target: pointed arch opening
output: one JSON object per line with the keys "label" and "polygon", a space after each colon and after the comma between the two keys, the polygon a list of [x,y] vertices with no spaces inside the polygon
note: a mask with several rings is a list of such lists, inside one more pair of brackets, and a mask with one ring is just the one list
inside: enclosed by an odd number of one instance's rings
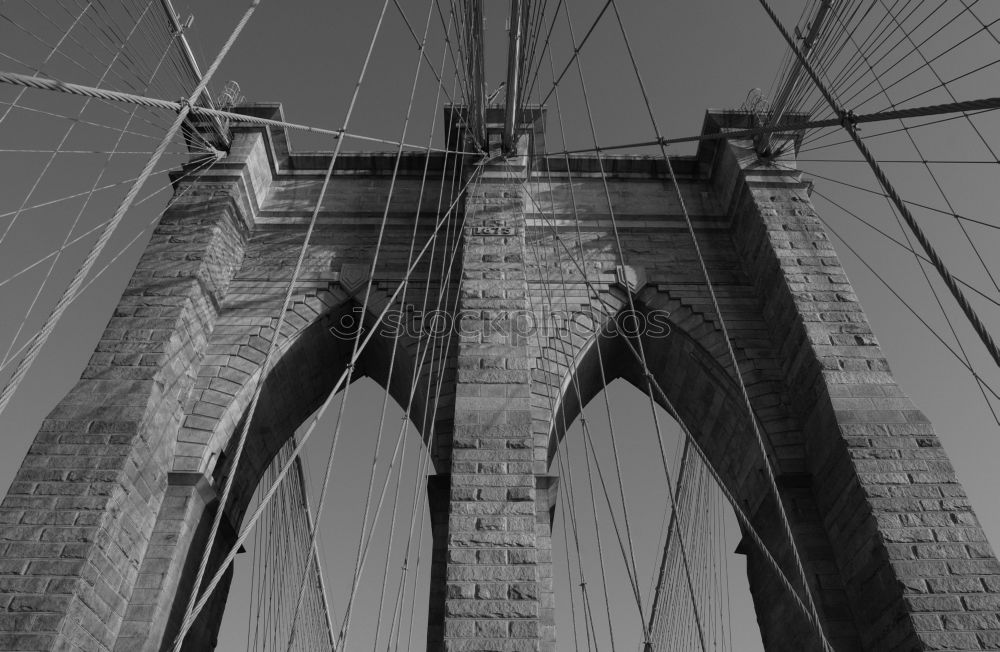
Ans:
{"label": "pointed arch opening", "polygon": [[[653,599],[665,552],[662,543],[648,544],[640,557],[660,548],[655,564],[636,559],[630,578],[628,567],[639,546],[629,545],[618,478],[622,478],[626,500],[636,501],[629,514],[639,530],[656,530],[647,537],[656,542],[665,517],[669,528],[673,502],[677,507],[672,565],[683,566],[677,538],[683,538],[685,501],[701,501],[686,518],[699,520],[714,513],[714,536],[735,536],[732,547],[714,556],[701,554],[704,546],[718,544],[692,538],[687,568],[675,569],[673,593],[665,589],[659,600],[681,600],[688,613],[686,626],[675,618],[667,628],[687,627],[688,644],[700,649],[699,639],[689,639],[700,628],[702,637],[718,639],[724,627],[716,614],[715,635],[711,623],[695,621],[690,593],[705,589],[705,583],[734,580],[742,619],[752,608],[751,627],[742,624],[733,636],[745,637],[749,628],[766,649],[814,649],[819,641],[768,560],[734,516],[734,508],[717,488],[721,484],[737,503],[785,575],[796,583],[798,576],[780,520],[778,504],[763,471],[765,465],[722,337],[713,324],[684,309],[671,316],[669,333],[653,336],[620,326],[625,311],[588,342],[567,372],[550,427],[549,454],[550,472],[560,474],[560,502],[586,507],[593,531],[602,530],[605,559],[614,554],[618,566],[606,575],[620,578],[611,600],[612,624],[617,622],[614,613],[631,606],[633,643],[642,643],[643,625],[650,626]],[[806,476],[780,471],[788,468],[777,456],[771,419],[759,419],[758,407],[783,403],[779,382],[753,391],[752,406],[764,430],[765,454],[777,473],[778,489],[826,629],[848,639],[855,635],[849,622],[845,628],[846,607],[841,588],[819,581],[834,574],[832,551]],[[580,560],[571,514],[562,515],[562,506],[556,512],[555,559],[563,558],[561,585],[575,584],[576,604],[564,603],[559,617],[574,613],[582,624],[581,571],[598,575],[600,557],[593,549]],[[743,579],[697,566],[728,557],[730,568],[745,568]],[[665,298],[645,295],[646,301],[635,301],[640,323],[649,322],[651,306]],[[702,490],[687,488],[681,468],[697,471]],[[713,609],[725,604],[718,588],[714,597],[703,595]],[[616,464],[610,439],[612,429],[616,435],[620,464]],[[596,617],[608,636],[607,612],[601,611]],[[565,488],[571,469],[577,476],[573,490]],[[674,498],[672,502],[664,468],[670,469]],[[749,649],[745,638],[734,639],[735,649]],[[745,556],[745,565],[733,557],[734,550]],[[603,514],[603,525],[597,528],[592,521]],[[644,620],[639,618],[638,601],[643,601]],[[702,451],[691,445],[685,454],[683,442],[690,440]],[[742,368],[745,352],[736,351]],[[580,567],[575,570],[566,566],[568,559]],[[760,379],[761,374],[749,366],[749,373]],[[597,443],[599,429],[605,444]],[[617,523],[609,517],[617,509]],[[566,498],[582,492],[582,498]]]}
{"label": "pointed arch opening", "polygon": [[[448,352],[440,349],[416,359],[412,342],[397,331],[376,329],[353,369],[350,385],[341,388],[321,415],[321,408],[349,366],[355,338],[349,326],[361,307],[349,299],[292,335],[264,377],[257,408],[247,430],[246,445],[238,465],[232,465],[238,435],[246,418],[252,386],[245,386],[233,402],[243,406],[244,416],[231,427],[213,470],[214,486],[220,489],[229,474],[235,473],[232,492],[206,575],[210,577],[256,510],[262,509],[260,520],[187,638],[191,650],[209,640],[223,649],[284,649],[294,623],[297,640],[292,649],[311,649],[345,624],[349,596],[352,639],[364,645],[388,637],[421,641],[426,626],[431,537],[425,486],[427,476],[435,474],[434,435],[440,429],[436,422],[451,417],[437,406],[452,399],[438,396],[437,375]],[[210,501],[193,526],[197,531],[183,563],[181,586],[173,603],[165,641],[177,630],[218,501]],[[274,484],[277,470],[293,464],[268,506],[261,509],[261,499]],[[301,467],[291,462],[290,452],[311,428],[315,434],[304,444]],[[324,488],[326,467],[339,421],[339,434],[330,479]],[[299,617],[292,617],[304,574],[306,578]],[[366,335],[373,328],[374,315],[367,314],[364,325]],[[328,590],[324,597],[317,568],[317,558]],[[309,536],[316,526],[318,545],[310,549]],[[324,490],[327,496],[321,512],[318,507]],[[334,594],[341,600],[325,601]]]}
{"label": "pointed arch opening", "polygon": [[[399,639],[401,647],[412,638],[414,649],[421,649],[427,625],[431,548],[430,514],[424,489],[427,473],[434,473],[430,457],[414,423],[408,419],[400,440],[404,409],[393,399],[386,406],[381,443],[376,442],[386,391],[369,376],[352,384],[319,528],[317,549],[330,602],[327,606],[336,633],[344,624],[348,600],[351,605],[350,645],[365,649]],[[289,505],[279,500],[256,527],[257,531],[235,562],[233,582],[219,634],[219,650],[285,649],[302,563],[290,561],[295,546],[300,556],[307,552],[301,525],[296,533],[289,523],[292,511],[305,509],[304,505]],[[340,392],[316,427],[317,433],[304,447],[302,476],[312,512],[317,510],[332,435],[344,394]],[[311,575],[295,635],[300,641],[291,649],[324,649],[326,623],[318,618],[308,596],[317,594],[317,578]],[[269,471],[265,473],[250,504],[251,511],[269,485]],[[358,582],[354,582],[359,544],[365,549]],[[314,414],[298,430],[297,436],[316,418]],[[271,465],[280,463],[285,455],[278,453]],[[372,480],[372,461],[377,455],[378,463]],[[373,481],[370,501],[367,495],[369,479]],[[369,506],[368,523],[365,517],[366,502]]]}
{"label": "pointed arch opening", "polygon": [[[587,650],[587,636],[593,637],[593,649],[611,649],[613,636],[615,649],[641,649],[646,626],[656,650],[700,650],[695,609],[709,650],[764,651],[750,590],[740,528],[729,505],[686,449],[679,425],[667,411],[657,405],[655,424],[646,393],[620,377],[598,392],[568,429],[559,446],[551,467],[560,477],[560,495],[552,530],[557,620],[560,641]],[[663,436],[673,482],[682,480],[686,489],[676,498],[684,529],[681,555],[667,484],[656,438],[658,429]],[[683,573],[682,561],[687,561],[691,574],[691,587]],[[637,602],[632,579],[634,558],[639,598]],[[580,583],[586,582],[586,603]],[[621,492],[618,483],[618,467],[621,471]]]}

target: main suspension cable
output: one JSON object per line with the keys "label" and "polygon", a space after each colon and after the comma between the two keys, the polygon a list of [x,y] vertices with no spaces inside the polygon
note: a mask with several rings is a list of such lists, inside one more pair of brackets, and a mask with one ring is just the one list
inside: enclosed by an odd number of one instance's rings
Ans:
{"label": "main suspension cable", "polygon": [[124,198],[110,221],[80,267],[42,327],[33,337],[27,351],[0,394],[0,415],[3,412],[69,304],[75,297],[94,264],[127,212],[161,157],[180,129],[191,109],[191,103],[195,101],[207,85],[258,5],[261,0],[253,0],[251,5],[240,21],[205,75],[180,111],[159,145]]}
{"label": "main suspension cable", "polygon": [[794,41],[774,12],[767,0],[758,0],[788,45],[802,62],[805,69],[832,110],[843,119],[842,126],[849,135],[868,164],[887,195],[892,201],[955,299],[997,366],[1000,367],[1000,349],[973,306],[966,297],[904,201],[867,147],[850,117],[839,105],[811,65],[805,59]]}
{"label": "main suspension cable", "polygon": [[[285,121],[265,118],[191,104],[154,98],[136,94],[109,90],[42,77],[31,77],[22,74],[5,71],[0,71],[0,83],[49,91],[53,91],[117,102],[133,104],[149,108],[173,111],[184,111],[197,115],[222,118],[238,123],[255,126],[275,127],[331,136],[339,140],[346,138],[389,145],[400,146],[401,142],[351,133],[344,129],[334,130]],[[402,146],[413,149],[424,150],[425,146],[402,143]],[[432,148],[435,153],[443,150]]]}

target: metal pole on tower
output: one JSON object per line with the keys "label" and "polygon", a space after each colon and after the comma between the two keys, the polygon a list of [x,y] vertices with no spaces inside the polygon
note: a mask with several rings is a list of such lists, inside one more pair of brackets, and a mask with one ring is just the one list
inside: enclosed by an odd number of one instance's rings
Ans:
{"label": "metal pole on tower", "polygon": [[[172,29],[172,33],[178,40],[183,58],[190,68],[196,80],[200,82],[202,78],[202,72],[184,33],[193,23],[193,15],[188,17],[186,21],[182,23],[172,4],[171,0],[159,0],[162,6]],[[209,91],[206,87],[200,96],[205,106],[210,109],[214,108],[214,102]],[[217,116],[212,116],[212,120],[222,138],[227,141],[227,135],[221,121]]]}
{"label": "metal pole on tower", "polygon": [[514,147],[514,134],[516,125],[520,99],[518,95],[521,69],[523,38],[523,17],[528,4],[527,0],[511,0],[511,7],[509,31],[508,65],[506,87],[506,106],[503,133],[503,147],[506,152],[512,151]]}

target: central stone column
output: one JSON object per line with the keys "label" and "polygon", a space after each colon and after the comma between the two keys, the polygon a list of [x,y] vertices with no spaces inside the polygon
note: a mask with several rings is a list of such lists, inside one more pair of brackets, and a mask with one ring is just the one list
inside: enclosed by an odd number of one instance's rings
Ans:
{"label": "central stone column", "polygon": [[547,506],[539,508],[534,470],[526,323],[529,306],[523,256],[525,231],[523,183],[526,172],[526,156],[483,165],[468,192],[463,240],[463,272],[456,326],[460,337],[446,546],[447,552],[443,647],[447,651],[508,652],[548,650],[554,637],[551,597],[551,543]]}

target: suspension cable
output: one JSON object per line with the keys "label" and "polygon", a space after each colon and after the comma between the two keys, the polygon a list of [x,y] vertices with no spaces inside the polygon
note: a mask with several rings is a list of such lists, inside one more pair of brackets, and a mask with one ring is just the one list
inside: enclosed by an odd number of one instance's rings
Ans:
{"label": "suspension cable", "polygon": [[575,154],[621,150],[655,146],[718,140],[741,140],[764,134],[780,131],[801,131],[842,126],[845,120],[858,124],[896,120],[907,118],[924,117],[955,113],[962,113],[974,111],[991,111],[1000,108],[1000,97],[994,97],[918,107],[906,108],[863,114],[845,113],[843,117],[817,120],[797,120],[787,119],[782,124],[682,137],[664,138],[632,143],[579,148],[551,154]]}
{"label": "suspension cable", "polygon": [[[250,426],[264,385],[264,375],[274,354],[301,269],[304,263],[321,208],[344,140],[338,138],[335,150],[325,173],[324,180],[311,217],[278,317],[278,321],[268,345],[268,349],[261,367],[261,378],[255,389],[238,437],[236,449],[233,456],[232,468],[236,469],[242,456]],[[196,603],[214,543],[236,475],[236,473],[229,473],[219,500],[219,507],[214,517],[207,544],[202,557],[185,612],[185,616],[173,646],[174,652],[179,652],[186,634],[200,610]],[[355,106],[388,5],[389,0],[385,0],[358,79],[354,88],[351,101],[344,122],[343,130],[347,129]],[[205,598],[210,597],[210,590],[206,587]]]}
{"label": "suspension cable", "polygon": [[[365,296],[360,315],[366,314],[377,267],[403,152],[403,148],[401,144],[397,150],[395,162],[369,275]],[[328,459],[317,508],[316,523],[321,521],[331,475],[338,437],[347,405],[351,378],[349,373],[334,432],[333,443]],[[432,4],[429,3],[423,38],[420,43],[420,48],[410,95],[400,138],[401,143],[405,141],[408,129],[423,60],[426,56],[426,43],[432,15]],[[385,415],[389,397],[387,390],[382,403],[377,436],[374,448],[375,452],[369,483],[369,501],[371,486],[374,480]],[[301,601],[304,596],[306,575],[303,574],[293,618],[297,618]],[[388,372],[388,378],[392,377],[399,346],[393,344]],[[362,334],[359,319],[357,333],[354,339],[354,351],[355,353]],[[381,17],[372,39],[373,49],[382,23]],[[341,643],[346,643],[346,630],[335,646],[339,648]],[[404,302],[409,284],[404,281],[402,296]],[[414,247],[411,243],[408,265],[412,263],[412,255]],[[365,528],[363,524],[362,535],[359,539],[359,554]],[[345,613],[350,614],[352,604],[349,600]],[[367,523],[368,511],[368,503],[366,500],[365,520]],[[322,201],[322,196],[316,207],[317,215]],[[421,189],[426,179],[426,165],[425,174],[421,183]],[[290,650],[292,642],[289,638],[288,649]],[[400,435],[399,442],[404,438]],[[376,645],[378,636],[376,631]]]}
{"label": "suspension cable", "polygon": [[[33,77],[40,77],[42,71],[59,49],[63,43],[83,17],[86,12],[92,7],[92,2],[88,2],[81,10],[67,30],[63,34],[59,40],[50,50],[40,65],[35,70]],[[0,124],[2,124],[13,108],[19,106],[18,103],[27,89],[22,88],[8,106],[0,117]]]}
{"label": "suspension cable", "polygon": [[115,230],[123,218],[164,152],[177,134],[191,109],[191,104],[205,88],[261,0],[252,0],[251,5],[194,91],[181,109],[159,145],[130,189],[93,247],[40,330],[32,337],[29,348],[0,394],[0,415],[4,411],[41,349],[48,339],[62,315],[76,294]]}
{"label": "suspension cable", "polygon": [[[670,474],[664,443],[650,383],[652,375],[648,367],[644,348],[641,338],[636,339],[648,396],[661,459],[669,486],[673,485]],[[612,199],[602,157],[598,154],[597,159],[603,190],[608,207],[616,251],[622,265],[627,264],[618,228]],[[598,138],[583,72],[582,64],[577,55],[576,63],[591,134],[595,147],[599,144]],[[678,536],[678,543],[681,550],[686,579],[690,589],[692,581],[683,537]],[[695,618],[702,650],[707,648],[701,619],[696,605],[694,606]],[[578,54],[571,16],[568,4],[564,8],[569,30],[574,47],[574,51]],[[625,294],[629,309],[632,314],[636,314],[634,300],[631,292],[626,289]],[[633,579],[634,589],[641,613],[641,592]],[[642,623],[645,640],[649,641],[649,635],[644,618]],[[617,8],[613,0],[609,0],[612,7],[617,15]],[[692,606],[696,604],[692,590]]]}
{"label": "suspension cable", "polygon": [[[235,558],[244,542],[275,494],[278,484],[285,477],[292,465],[289,463],[282,467],[277,477],[275,486],[262,497],[258,508],[247,521],[230,550],[220,564],[218,569],[205,588],[200,598],[192,611],[195,617],[207,603],[215,588],[222,579],[229,565]],[[349,372],[376,333],[373,328],[361,343],[356,354],[351,356],[345,369],[341,374],[324,402],[317,411],[317,417],[302,436],[300,441],[293,452],[293,456],[299,456],[334,397],[341,389]],[[404,278],[412,274],[424,254],[463,196],[467,186],[475,180],[470,178],[451,205],[443,218],[439,220],[431,236],[418,254],[413,265],[404,273]],[[381,323],[399,295],[401,284],[386,301],[379,315],[375,318],[374,323]]]}
{"label": "suspension cable", "polygon": [[929,258],[996,364],[1000,368],[1000,349],[973,306],[968,300],[952,276],[949,270],[877,161],[866,146],[850,116],[838,106],[837,102],[811,65],[803,57],[797,46],[766,0],[758,0],[788,45],[802,62],[803,66],[833,111],[843,119],[842,125],[854,142],[888,196],[892,201]]}
{"label": "suspension cable", "polygon": [[[587,462],[587,477],[598,556],[599,566],[611,647],[612,652],[616,651],[615,629],[611,611],[605,567],[605,556],[599,516],[598,517],[589,453],[584,442],[584,450]],[[566,463],[564,469],[562,453],[557,458],[561,477],[566,477],[567,482],[563,489],[570,504],[570,510],[573,521],[573,531],[579,560],[579,547],[577,525],[576,503],[574,496],[569,441],[566,437],[561,445],[565,450]],[[546,347],[542,341],[542,331],[547,330],[548,316],[555,316],[552,300],[552,293],[543,277],[541,283],[548,310],[548,315],[542,310],[536,310],[533,304],[531,291],[527,293],[530,314],[541,316],[543,329],[535,329],[538,350],[543,353]],[[582,413],[583,400],[578,384],[573,383],[581,410],[580,423],[586,439],[589,433],[588,421]],[[557,413],[556,403],[551,391],[546,390],[546,395],[549,404],[550,426],[550,434],[555,428],[554,418]],[[570,361],[571,367],[570,373],[572,380],[577,381],[573,372],[574,356],[566,351],[564,342],[557,332],[555,336],[560,343],[560,353]],[[522,247],[522,260],[529,260],[527,252],[528,231],[526,219]],[[594,616],[590,612],[589,602],[584,596],[585,626],[588,621],[592,624]],[[541,270],[542,257],[536,245],[533,250],[536,267]],[[634,573],[634,567],[629,567],[629,560],[622,546],[622,555],[627,571],[630,575]],[[581,590],[585,593],[586,582],[582,561],[579,571],[581,580]],[[569,432],[565,412],[561,413],[564,434]],[[515,174],[508,165],[505,170],[509,181],[515,179]],[[556,266],[561,272],[562,268],[558,250]],[[556,392],[557,398],[561,391],[557,388]],[[612,510],[611,516],[614,523],[614,514]],[[614,526],[617,533],[618,528],[615,522]],[[565,290],[565,277],[562,284]],[[531,193],[526,186],[525,191]],[[560,367],[556,364],[557,372]],[[568,303],[564,296],[564,303]]]}
{"label": "suspension cable", "polygon": [[[726,485],[719,471],[712,466],[711,460],[691,431],[678,415],[677,420],[682,430],[682,434],[690,441],[693,448],[705,465],[719,489],[733,509],[741,526],[764,557],[764,559],[798,609],[807,620],[811,618],[811,612],[800,596],[798,592],[766,545],[739,501]],[[669,414],[679,414],[666,392],[654,375],[648,377],[655,395],[664,405]],[[600,294],[600,290],[591,283],[587,286],[605,309],[611,313],[615,310]],[[641,365],[642,357],[633,343],[626,338],[623,342],[633,358]],[[560,245],[566,250],[573,264],[581,271],[581,265],[572,255],[565,243],[559,240]],[[541,215],[543,211],[529,193],[529,197]]]}
{"label": "suspension cable", "polygon": [[[635,560],[628,505],[623,487],[619,450],[609,398],[605,391],[604,402],[610,429],[610,438],[617,481],[617,487],[623,510],[626,540],[628,544],[628,555],[624,545],[601,468],[593,443],[586,418],[581,414],[581,425],[584,435],[584,447],[589,446],[595,457],[595,462],[604,495],[608,505],[623,560],[631,573],[634,589],[637,589],[638,570]],[[556,338],[559,342],[562,353],[569,361],[570,368],[569,372],[575,395],[582,411],[583,401],[577,374],[577,361],[575,356],[566,350],[564,340],[557,334]],[[560,281],[564,289],[563,303],[569,308],[569,298],[565,291],[567,281],[561,262],[561,251],[556,247],[556,258]],[[574,210],[574,222],[582,251],[582,239],[580,235],[580,221],[572,185],[572,176],[570,172],[570,182],[569,186]],[[598,345],[597,352],[601,386],[606,387],[608,382],[602,353]],[[555,92],[561,135],[564,131],[558,87]],[[553,224],[551,228],[554,238],[560,238],[557,227]],[[547,177],[551,187],[551,170],[546,166]],[[535,247],[536,262],[541,261],[541,255]],[[543,279],[543,287],[548,297],[550,291]],[[553,197],[551,208],[554,222],[555,205]],[[551,53],[549,57],[550,69],[554,74]],[[549,298],[550,312],[553,312],[551,296]],[[637,599],[637,605],[642,605],[641,599]],[[584,280],[587,273],[584,266]],[[640,612],[640,619],[645,615]],[[539,350],[545,350],[540,345]]]}
{"label": "suspension cable", "polygon": [[[664,160],[681,208],[692,244],[715,311],[718,316],[722,336],[726,344],[733,372],[740,390],[754,436],[763,460],[765,473],[776,502],[784,533],[790,545],[791,553],[805,593],[805,600],[809,608],[811,622],[819,636],[822,647],[831,652],[832,648],[826,636],[797,546],[772,467],[762,431],[755,415],[750,397],[740,370],[737,356],[703,255],[672,164],[665,147],[661,144],[661,155]],[[657,139],[661,141],[661,134],[655,115],[616,2],[612,0],[615,15],[652,124]],[[808,67],[808,60],[803,56],[800,60]]]}
{"label": "suspension cable", "polygon": [[[111,151],[107,155],[97,176],[65,235],[62,245],[52,260],[27,309],[0,363],[0,368],[6,364],[18,338],[22,332],[47,285],[60,259],[60,254],[66,247],[90,203],[110,164],[122,143],[128,128],[138,109],[134,107],[128,121],[124,125]],[[65,132],[59,144],[49,157],[41,173],[0,237],[0,244],[25,209],[46,172],[77,125],[74,121]],[[133,35],[138,26],[137,22],[108,66],[98,83],[102,83]],[[168,44],[146,84],[147,90],[152,83],[168,53],[172,44]],[[92,100],[88,97],[80,111],[81,116]],[[149,0],[146,10],[151,6],[153,0]]]}
{"label": "suspension cable", "polygon": [[[331,136],[339,140],[346,138],[389,145],[401,146],[401,142],[351,133],[345,129],[333,130],[280,120],[270,119],[196,105],[154,98],[136,94],[109,90],[42,77],[31,77],[22,74],[4,71],[0,71],[0,83],[49,91],[53,91],[117,102],[133,104],[149,108],[176,111],[184,110],[192,114],[223,118],[238,123],[256,126],[275,127]],[[427,149],[422,145],[404,144],[404,147],[422,150]],[[431,148],[436,153],[444,150]]]}
{"label": "suspension cable", "polygon": [[[967,367],[972,368],[972,364],[964,345],[956,330],[951,317],[945,308],[937,290],[934,286],[920,256],[914,249],[909,235],[903,225],[897,212],[892,210],[900,229],[907,241],[907,249],[912,252],[917,265],[947,325]],[[939,194],[953,215],[957,215],[955,209],[913,135],[901,119],[900,125],[917,156],[921,158],[924,167],[931,178]],[[960,229],[995,288],[1000,289],[991,271],[961,220],[956,216],[955,220]],[[873,75],[887,102],[895,109],[895,104],[871,66],[867,56],[858,48],[861,57]],[[973,373],[978,388],[992,415],[995,422],[1000,426],[1000,419],[988,398],[982,381]],[[1000,162],[992,148],[966,113],[962,113],[981,141],[993,156],[996,162]],[[915,44],[910,36],[885,4],[883,0],[879,0],[886,12],[891,16],[898,29],[903,31],[908,41],[916,48]],[[927,63],[936,78],[941,81],[940,77],[931,65]],[[857,46],[852,35],[848,31],[847,36],[850,42]],[[946,89],[950,98],[956,100],[950,89]],[[920,52],[921,57],[926,63],[926,57]],[[886,198],[891,210],[893,204]]]}

